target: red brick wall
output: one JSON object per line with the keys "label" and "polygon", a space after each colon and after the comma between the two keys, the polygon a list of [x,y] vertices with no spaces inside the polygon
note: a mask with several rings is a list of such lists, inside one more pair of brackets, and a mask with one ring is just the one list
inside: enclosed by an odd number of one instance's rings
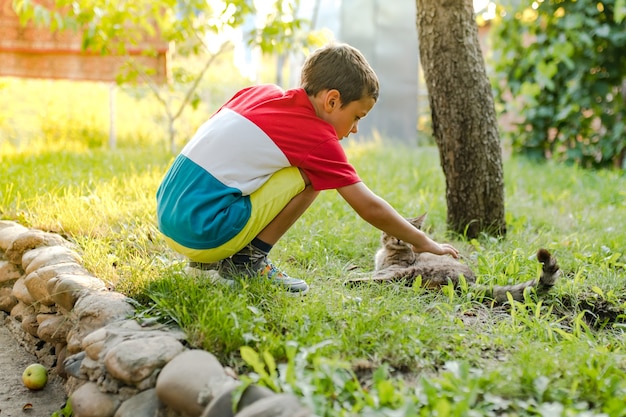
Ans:
{"label": "red brick wall", "polygon": [[[122,65],[127,57],[119,56],[105,56],[91,52],[82,52],[81,47],[82,34],[67,31],[52,33],[47,29],[37,28],[32,22],[25,26],[21,26],[18,18],[12,7],[12,0],[0,0],[0,76],[13,76],[17,77],[101,81],[113,81]],[[154,70],[153,80],[160,83],[167,79],[167,43],[156,39],[147,41],[130,52],[131,57],[141,64]],[[140,53],[147,48],[154,48],[157,52],[155,56],[145,56]]]}

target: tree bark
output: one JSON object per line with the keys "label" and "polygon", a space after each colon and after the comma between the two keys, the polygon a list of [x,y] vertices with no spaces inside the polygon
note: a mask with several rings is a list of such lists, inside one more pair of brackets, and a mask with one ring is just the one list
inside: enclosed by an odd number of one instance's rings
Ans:
{"label": "tree bark", "polygon": [[478,38],[478,32],[474,14],[472,0],[417,0],[417,22],[420,58],[429,95],[434,137],[439,150],[441,165],[446,179],[447,223],[450,230],[474,239],[482,232],[502,237],[506,232],[504,205],[504,188],[501,146],[491,88],[486,72],[485,65]]}

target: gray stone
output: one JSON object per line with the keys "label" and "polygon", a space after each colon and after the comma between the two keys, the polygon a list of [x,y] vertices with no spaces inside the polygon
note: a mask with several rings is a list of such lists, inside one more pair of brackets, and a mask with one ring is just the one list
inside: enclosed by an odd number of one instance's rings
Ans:
{"label": "gray stone", "polygon": [[155,417],[160,408],[164,408],[158,399],[155,388],[143,391],[122,403],[122,404],[118,409],[114,417]]}
{"label": "gray stone", "polygon": [[206,406],[213,398],[206,397],[199,401],[201,394],[210,382],[221,385],[221,392],[227,384],[234,384],[234,380],[226,375],[224,369],[215,356],[203,350],[187,350],[174,358],[162,369],[157,379],[156,386],[157,395],[162,403],[176,411],[192,417],[200,416]]}
{"label": "gray stone", "polygon": [[64,379],[68,379],[68,375],[65,368],[65,360],[67,357],[67,344],[58,344],[55,346],[56,360],[56,371],[58,376]]}
{"label": "gray stone", "polygon": [[37,321],[37,316],[34,312],[33,314],[23,316],[21,322],[21,326],[24,331],[37,338],[37,331],[39,325]]}
{"label": "gray stone", "polygon": [[41,314],[54,314],[59,313],[59,310],[56,305],[52,304],[54,305],[49,306],[43,305],[37,305],[37,311]]}
{"label": "gray stone", "polygon": [[130,299],[124,295],[117,292],[99,291],[93,292],[86,295],[79,300],[74,307],[74,312],[78,317],[82,324],[85,320],[90,320],[94,329],[97,329],[113,322],[117,322],[131,315],[135,310],[132,305]]}
{"label": "gray stone", "polygon": [[20,301],[13,308],[10,313],[11,317],[20,322],[22,321],[25,316],[35,315],[35,309],[31,306],[24,303]]}
{"label": "gray stone", "polygon": [[27,305],[32,305],[35,303],[35,299],[31,295],[25,285],[25,277],[23,276],[14,282],[12,294],[21,302]]}
{"label": "gray stone", "polygon": [[96,361],[100,359],[101,353],[105,345],[106,339],[108,334],[107,329],[104,327],[99,329],[95,330],[84,338],[81,343],[81,347],[88,357]]}
{"label": "gray stone", "polygon": [[82,324],[87,320],[91,322],[93,329],[99,328],[113,322],[120,321],[133,313],[134,309],[129,298],[120,293],[103,291],[89,293],[76,302],[74,312],[78,317]]}
{"label": "gray stone", "polygon": [[99,279],[93,276],[87,274],[83,275],[77,275],[59,274],[58,276],[49,280],[46,287],[48,292],[55,303],[66,311],[71,311],[80,297],[89,292],[94,291],[104,291],[106,288],[103,282]]}
{"label": "gray stone", "polygon": [[77,263],[82,264],[82,258],[77,252],[67,247],[55,245],[57,246],[44,246],[29,250],[24,253],[21,260],[21,264],[26,276],[37,269],[48,266],[66,263]]}
{"label": "gray stone", "polygon": [[101,361],[94,361],[86,356],[82,360],[80,366],[80,371],[79,375],[84,375],[89,380],[97,383],[97,384],[102,392],[116,393],[120,387],[121,383],[108,375],[104,365]]}
{"label": "gray stone", "polygon": [[70,399],[74,417],[113,417],[119,405],[119,401],[114,395],[101,392],[96,384],[92,382],[87,382],[81,386],[71,395]]}
{"label": "gray stone", "polygon": [[2,234],[5,229],[17,226],[21,226],[20,224],[14,221],[8,220],[0,220],[0,235]]}
{"label": "gray stone", "polygon": [[8,228],[17,226],[21,226],[20,224],[14,221],[8,220],[0,220],[0,236],[4,231],[4,230]]}
{"label": "gray stone", "polygon": [[222,368],[224,372],[223,374],[219,373],[213,374],[208,378],[205,385],[198,395],[198,404],[207,405],[220,395],[223,391],[231,388],[239,382],[232,378],[228,373],[225,368]]}
{"label": "gray stone", "polygon": [[235,413],[240,411],[259,400],[276,394],[273,391],[267,388],[254,385],[248,386],[241,395],[236,407],[233,407],[233,394],[239,387],[239,385],[234,385],[229,388],[224,390],[218,397],[214,398],[204,411],[201,417],[233,417]]}
{"label": "gray stone", "polygon": [[81,371],[85,372],[90,380],[97,383],[101,391],[118,394],[120,389],[124,384],[120,381],[114,378],[109,374],[108,374],[104,365],[101,361],[92,361],[89,357],[85,357],[81,366]]}
{"label": "gray stone", "polygon": [[70,318],[64,315],[56,314],[40,314],[36,317],[39,324],[37,335],[40,339],[52,344],[66,344],[68,334],[74,325]]}
{"label": "gray stone", "polygon": [[[83,360],[85,359],[85,352],[80,352],[70,356],[67,356],[63,362],[64,372],[69,376],[82,380],[87,378],[86,374],[81,370]],[[67,346],[66,348],[66,356],[67,354]]]}
{"label": "gray stone", "polygon": [[147,327],[143,327],[133,319],[127,319],[111,323],[104,327],[96,330],[84,337],[81,343],[81,349],[85,351],[90,358],[94,360],[99,360],[109,349],[126,341],[137,339],[141,339],[157,337],[172,337],[181,342],[186,341],[186,335],[178,327],[170,327],[160,324]]}
{"label": "gray stone", "polygon": [[49,319],[55,316],[55,314],[49,313],[42,313],[40,311],[38,315],[37,313],[37,322],[40,324],[48,319]]}
{"label": "gray stone", "polygon": [[261,399],[253,403],[236,414],[235,417],[313,417],[312,413],[301,405],[298,398],[291,394],[286,393],[282,393]]}
{"label": "gray stone", "polygon": [[58,245],[63,246],[70,246],[69,242],[64,239],[58,234],[44,232],[40,230],[27,230],[16,237],[5,250],[5,255],[9,261],[15,264],[20,264],[24,253],[29,250],[43,246],[54,246]]}
{"label": "gray stone", "polygon": [[22,274],[19,268],[14,264],[4,260],[0,260],[0,287],[12,287],[14,283]]}
{"label": "gray stone", "polygon": [[78,323],[70,332],[68,336],[68,352],[73,354],[81,350],[81,343],[84,337],[92,332],[105,326],[110,323],[122,320],[131,315],[135,311],[127,297],[120,293],[103,291],[85,293],[76,303],[73,312],[77,319]]}
{"label": "gray stone", "polygon": [[14,240],[20,235],[28,231],[29,229],[17,223],[9,221],[0,221],[0,248],[3,252],[7,250]]}
{"label": "gray stone", "polygon": [[81,386],[87,383],[88,381],[83,379],[79,379],[74,377],[70,375],[68,375],[65,384],[65,389],[66,393],[70,396],[74,392]]}
{"label": "gray stone", "polygon": [[88,271],[78,263],[73,262],[44,266],[25,276],[24,283],[30,294],[38,303],[50,306],[55,303],[51,297],[49,292],[47,286],[49,280],[60,275],[87,275]]}
{"label": "gray stone", "polygon": [[[158,336],[124,341],[108,349],[103,360],[107,371],[113,377],[129,385],[141,388],[146,386],[153,387],[156,382],[156,375],[167,363],[179,354],[185,350],[184,346],[175,338],[168,336]],[[149,380],[142,384],[147,379]]]}
{"label": "gray stone", "polygon": [[17,298],[13,296],[12,292],[12,288],[0,288],[0,311],[3,311],[7,313],[10,313],[12,309],[16,306],[18,302]]}

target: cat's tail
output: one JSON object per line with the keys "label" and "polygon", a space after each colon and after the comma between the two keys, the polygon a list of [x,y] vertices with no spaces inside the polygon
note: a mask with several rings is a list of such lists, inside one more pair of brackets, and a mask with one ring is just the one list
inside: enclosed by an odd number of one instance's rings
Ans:
{"label": "cat's tail", "polygon": [[555,257],[551,255],[549,251],[543,248],[538,250],[537,255],[537,259],[542,265],[542,271],[539,280],[535,279],[512,285],[498,286],[494,286],[490,289],[486,289],[486,295],[492,298],[498,303],[503,303],[508,301],[507,293],[510,293],[513,299],[517,301],[524,301],[524,291],[528,288],[534,287],[538,294],[547,293],[555,284],[560,274],[559,266]]}

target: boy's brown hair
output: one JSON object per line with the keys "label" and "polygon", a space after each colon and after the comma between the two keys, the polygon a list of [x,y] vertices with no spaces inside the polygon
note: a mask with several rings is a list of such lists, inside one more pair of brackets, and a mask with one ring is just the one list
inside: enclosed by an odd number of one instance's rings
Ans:
{"label": "boy's brown hair", "polygon": [[339,91],[341,99],[341,108],[352,102],[366,97],[370,97],[377,101],[379,93],[379,82],[375,73],[362,54],[355,48],[349,45],[340,43],[333,43],[316,50],[306,59],[302,69],[300,85],[310,97],[324,90],[335,89]]}

